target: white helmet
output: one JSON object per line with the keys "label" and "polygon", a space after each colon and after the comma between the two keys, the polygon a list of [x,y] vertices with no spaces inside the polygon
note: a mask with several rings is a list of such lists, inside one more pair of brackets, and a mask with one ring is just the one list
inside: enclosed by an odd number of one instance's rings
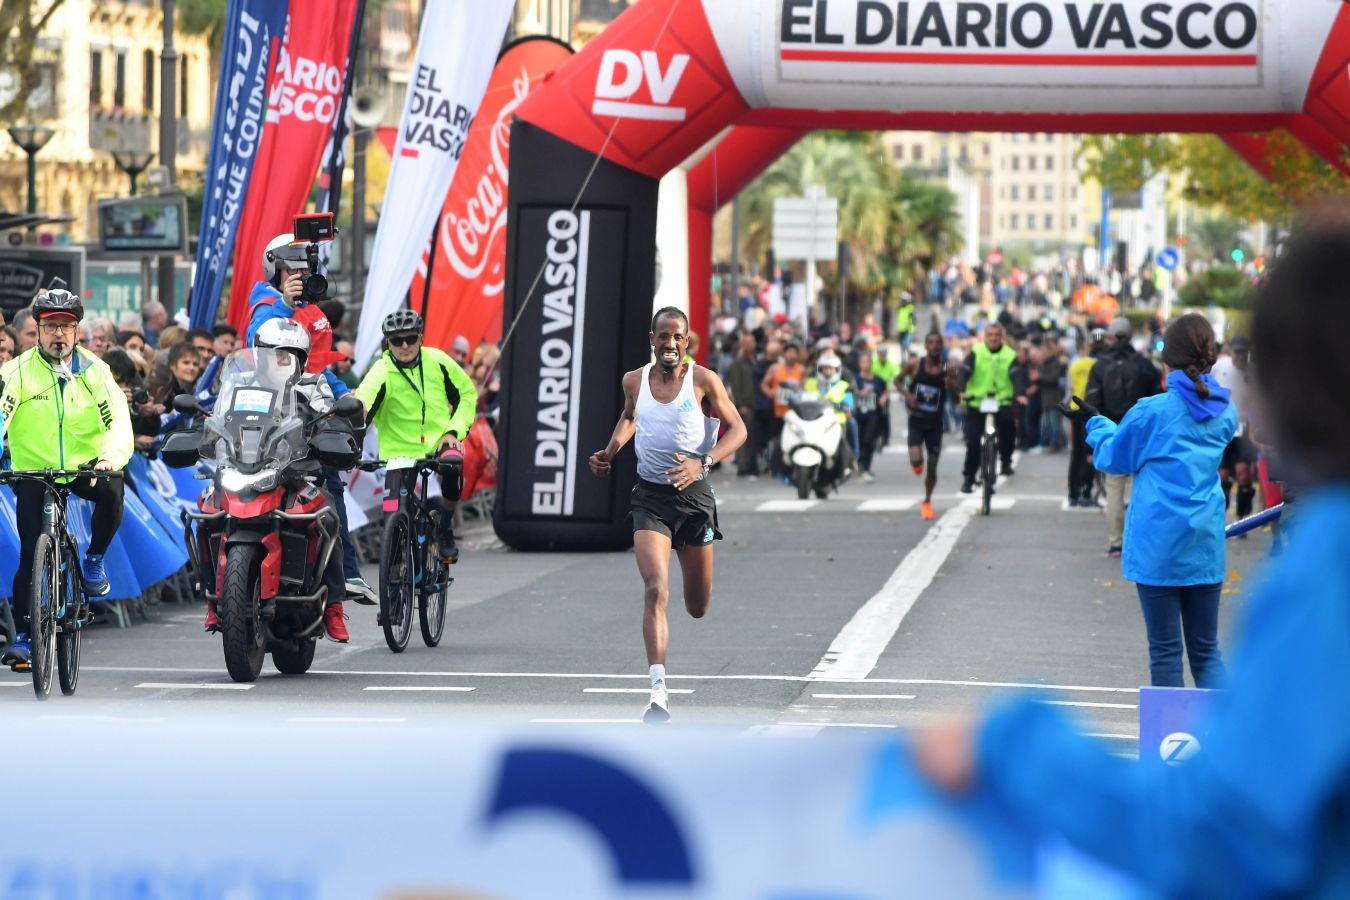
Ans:
{"label": "white helmet", "polygon": [[264,322],[257,330],[254,341],[254,349],[267,349],[290,350],[299,358],[299,368],[303,370],[311,345],[308,331],[291,319],[273,318]]}
{"label": "white helmet", "polygon": [[841,369],[842,365],[840,358],[832,352],[828,352],[821,355],[817,361],[817,369],[818,373],[825,368],[833,368],[836,376],[838,375]]}
{"label": "white helmet", "polygon": [[262,261],[265,280],[270,281],[274,279],[278,267],[289,269],[303,269],[308,267],[306,252],[307,245],[303,243],[296,244],[293,233],[284,233],[273,238],[265,249]]}

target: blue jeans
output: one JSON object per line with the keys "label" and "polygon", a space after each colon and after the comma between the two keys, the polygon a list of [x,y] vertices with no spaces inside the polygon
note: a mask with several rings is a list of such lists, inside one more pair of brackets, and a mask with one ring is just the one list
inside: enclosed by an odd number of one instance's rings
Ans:
{"label": "blue jeans", "polygon": [[1218,615],[1222,583],[1209,585],[1165,586],[1136,585],[1147,630],[1152,687],[1184,687],[1182,659],[1183,639],[1195,686],[1199,688],[1217,688],[1222,686],[1225,670],[1217,639]]}

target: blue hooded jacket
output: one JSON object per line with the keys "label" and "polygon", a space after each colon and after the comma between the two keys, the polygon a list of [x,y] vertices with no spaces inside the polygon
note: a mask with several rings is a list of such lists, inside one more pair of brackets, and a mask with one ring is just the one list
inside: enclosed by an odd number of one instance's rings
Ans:
{"label": "blue hooded jacket", "polygon": [[1225,503],[1217,472],[1225,449],[1237,431],[1238,419],[1228,391],[1208,376],[1203,376],[1212,396],[1202,400],[1187,375],[1174,371],[1167,378],[1167,392],[1137,401],[1118,425],[1103,416],[1095,416],[1087,423],[1087,442],[1093,448],[1095,468],[1111,474],[1136,476],[1125,524],[1122,563],[1122,577],[1137,583],[1156,586],[1216,585],[1225,579],[1224,521]]}
{"label": "blue hooded jacket", "polygon": [[[1289,544],[1260,582],[1229,663],[1227,689],[1214,697],[1208,739],[1198,756],[1176,769],[1112,757],[1099,743],[1075,733],[1059,709],[1026,698],[1005,704],[989,718],[977,736],[977,781],[994,793],[1019,820],[1042,836],[1056,835],[1136,879],[1153,896],[1239,900],[1264,897],[1350,898],[1350,717],[1344,714],[1350,687],[1350,485],[1314,490],[1300,496]],[[1140,747],[1140,756],[1158,753],[1157,747]]]}

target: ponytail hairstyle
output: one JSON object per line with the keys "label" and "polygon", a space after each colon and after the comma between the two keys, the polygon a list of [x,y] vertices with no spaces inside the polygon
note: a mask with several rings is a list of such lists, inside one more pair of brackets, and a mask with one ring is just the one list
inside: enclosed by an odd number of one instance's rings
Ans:
{"label": "ponytail hairstyle", "polygon": [[1217,358],[1216,340],[1212,326],[1202,314],[1190,313],[1177,318],[1165,329],[1162,360],[1169,368],[1184,372],[1194,383],[1197,395],[1203,399],[1210,398],[1210,388],[1200,377],[1211,369]]}

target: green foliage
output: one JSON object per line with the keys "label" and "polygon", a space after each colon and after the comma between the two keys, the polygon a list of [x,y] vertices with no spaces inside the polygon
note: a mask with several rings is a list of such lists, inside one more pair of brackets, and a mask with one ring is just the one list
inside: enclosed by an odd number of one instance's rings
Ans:
{"label": "green foliage", "polygon": [[1244,226],[1242,222],[1232,217],[1220,214],[1207,217],[1191,224],[1187,237],[1187,254],[1190,259],[1197,260],[1225,262],[1231,259],[1231,251],[1236,248],[1241,248],[1246,256],[1250,252],[1250,248],[1242,238]]}
{"label": "green foliage", "polygon": [[925,283],[928,268],[962,249],[955,195],[945,188],[896,169],[876,133],[817,132],[807,136],[772,166],[741,195],[743,217],[742,256],[759,260],[772,242],[772,204],[777,197],[801,196],[810,185],[823,185],[839,202],[839,232],[850,248],[848,289],[853,293],[896,298],[901,290],[913,290]]}
{"label": "green foliage", "polygon": [[218,56],[221,50],[228,5],[227,0],[176,0],[176,26],[186,34],[203,35],[207,38],[213,54]]}
{"label": "green foliage", "polygon": [[1173,161],[1174,143],[1170,135],[1087,135],[1083,139],[1077,156],[1087,177],[1114,192],[1137,191],[1156,173],[1170,167]]}
{"label": "green foliage", "polygon": [[1243,309],[1248,306],[1252,285],[1246,274],[1239,269],[1229,266],[1217,266],[1192,276],[1177,294],[1182,305],[1196,307],[1218,306],[1227,309]]}
{"label": "green foliage", "polygon": [[25,118],[24,111],[29,97],[42,82],[42,71],[35,53],[38,38],[55,12],[63,5],[64,0],[3,0],[0,4],[0,70],[13,77],[14,94],[0,106],[0,120],[9,123]]}

